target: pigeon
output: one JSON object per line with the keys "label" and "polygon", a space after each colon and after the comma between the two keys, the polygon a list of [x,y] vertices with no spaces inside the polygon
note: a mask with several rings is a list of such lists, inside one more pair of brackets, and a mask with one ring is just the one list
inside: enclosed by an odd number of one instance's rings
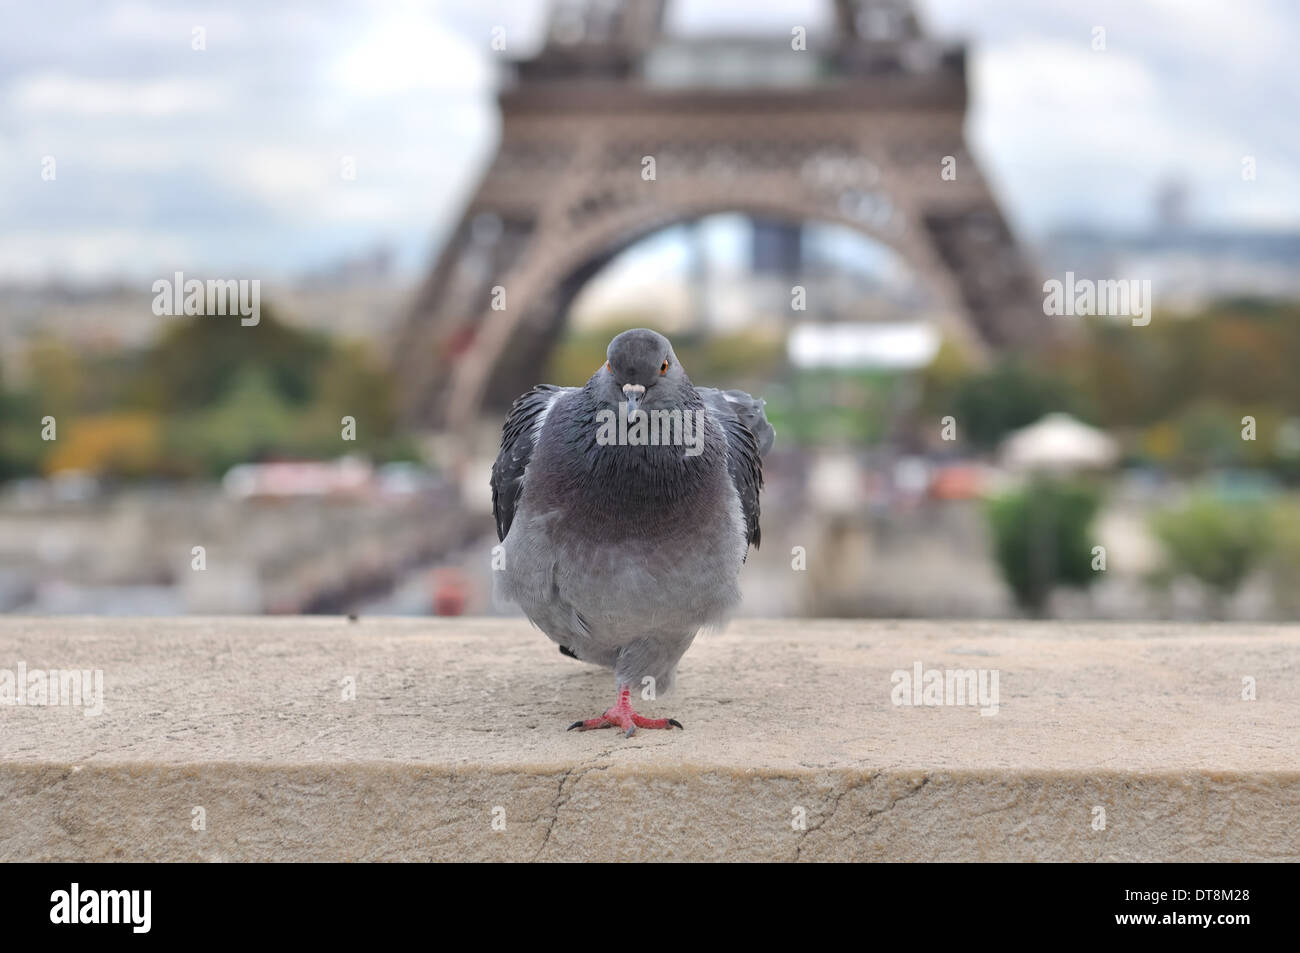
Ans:
{"label": "pigeon", "polygon": [[536,386],[515,401],[504,422],[500,452],[491,473],[493,512],[502,548],[493,581],[497,599],[517,604],[566,656],[614,670],[618,701],[599,717],[574,722],[568,730],[616,727],[629,737],[638,729],[683,728],[675,718],[643,718],[630,704],[630,691],[639,688],[647,699],[671,690],[679,662],[700,630],[723,625],[740,600],[738,577],[751,545],[758,548],[762,459],[776,436],[764,413],[764,401],[738,391],[693,386],[666,336],[642,327],[617,334],[607,349],[607,359],[583,387]]}

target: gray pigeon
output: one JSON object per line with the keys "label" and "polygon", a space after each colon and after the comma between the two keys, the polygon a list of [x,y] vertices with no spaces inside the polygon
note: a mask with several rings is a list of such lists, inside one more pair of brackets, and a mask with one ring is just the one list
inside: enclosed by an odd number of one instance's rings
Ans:
{"label": "gray pigeon", "polygon": [[599,717],[574,723],[569,730],[617,727],[630,736],[638,728],[683,727],[676,720],[644,718],[630,707],[630,690],[651,686],[651,697],[670,690],[679,661],[701,628],[722,624],[739,600],[738,576],[750,545],[760,545],[759,494],[762,484],[761,458],[776,436],[763,411],[763,401],[745,393],[693,387],[666,337],[647,328],[621,332],[609,345],[606,362],[582,388],[539,385],[516,400],[504,423],[501,450],[492,470],[493,507],[499,539],[504,543],[504,567],[496,575],[496,596],[513,602],[570,657],[614,669],[618,694],[616,704]]}

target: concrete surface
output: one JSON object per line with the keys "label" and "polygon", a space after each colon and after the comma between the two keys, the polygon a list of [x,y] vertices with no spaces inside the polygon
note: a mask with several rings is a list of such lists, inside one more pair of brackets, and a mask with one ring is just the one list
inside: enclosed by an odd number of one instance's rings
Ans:
{"label": "concrete surface", "polygon": [[[1062,860],[1300,860],[1300,628],[1256,626],[794,621],[736,622],[726,633],[702,635],[685,659],[673,694],[636,704],[645,714],[681,719],[682,732],[565,732],[572,720],[597,715],[615,700],[610,675],[563,657],[542,635],[519,621],[287,618],[126,620],[0,618],[0,695],[4,669],[101,669],[105,711],[95,718],[74,707],[0,706],[0,859],[11,860]],[[997,670],[1000,710],[986,717],[975,707],[893,705],[891,672],[924,668]],[[1257,701],[1242,700],[1243,676],[1254,677]],[[355,677],[356,700],[343,700],[345,678]]]}

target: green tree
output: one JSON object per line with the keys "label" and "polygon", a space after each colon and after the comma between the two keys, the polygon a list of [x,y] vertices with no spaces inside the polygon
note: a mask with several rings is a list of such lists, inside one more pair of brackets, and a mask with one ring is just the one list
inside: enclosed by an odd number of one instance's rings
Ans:
{"label": "green tree", "polygon": [[955,387],[953,413],[962,425],[962,433],[974,446],[985,449],[992,448],[1010,432],[1035,422],[1047,414],[1056,411],[1075,412],[1074,402],[1066,385],[1058,377],[1035,371],[1015,359],[1000,363],[990,370],[967,378]]}
{"label": "green tree", "polygon": [[331,354],[330,340],[322,334],[295,329],[278,321],[269,307],[263,309],[258,325],[243,326],[238,318],[227,316],[198,316],[175,321],[145,357],[135,399],[150,409],[166,412],[198,410],[221,402],[241,375],[250,370],[260,371],[281,401],[299,407],[312,399],[320,370]]}
{"label": "green tree", "polygon": [[1224,601],[1236,591],[1271,548],[1271,526],[1264,506],[1253,502],[1226,502],[1209,495],[1199,495],[1182,506],[1157,513],[1151,519],[1152,528],[1164,551],[1167,576],[1189,575],[1208,586],[1215,598],[1214,614],[1222,615]]}
{"label": "green tree", "polygon": [[51,444],[40,439],[42,413],[37,402],[30,394],[5,389],[0,377],[0,482],[17,477],[36,475],[39,471],[42,459]]}
{"label": "green tree", "polygon": [[1044,612],[1052,590],[1061,585],[1087,587],[1095,580],[1090,529],[1099,504],[1098,493],[1088,485],[1038,478],[1023,489],[1001,495],[988,501],[986,509],[993,535],[995,555],[1000,568],[1019,605],[1037,616]]}
{"label": "green tree", "polygon": [[218,476],[234,464],[261,459],[273,455],[297,455],[301,439],[299,426],[302,416],[277,390],[267,369],[253,366],[240,372],[223,400],[213,406],[175,417],[168,432],[168,446],[178,470]]}

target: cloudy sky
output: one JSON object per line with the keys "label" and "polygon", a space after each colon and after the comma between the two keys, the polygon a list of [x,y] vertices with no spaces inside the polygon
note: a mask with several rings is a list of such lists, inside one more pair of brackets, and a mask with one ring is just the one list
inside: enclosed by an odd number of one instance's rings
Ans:
{"label": "cloudy sky", "polygon": [[[8,8],[0,38],[0,280],[144,278],[181,270],[232,275],[293,274],[388,243],[408,270],[424,266],[492,150],[496,132],[492,29],[504,27],[510,54],[527,53],[539,40],[547,0],[443,0],[436,2],[249,0],[205,4],[159,0],[43,0]],[[1016,226],[1031,237],[1068,222],[1138,230],[1149,222],[1154,188],[1172,176],[1188,184],[1195,221],[1209,227],[1300,228],[1300,70],[1300,3],[1270,0],[917,0],[931,33],[971,41],[971,142]],[[821,0],[674,0],[671,29],[691,35],[717,30],[788,34],[791,23],[815,29],[828,18]],[[1242,182],[1242,156],[1255,156],[1257,180]],[[343,157],[355,157],[356,180],[340,175]],[[1093,50],[1094,28],[1105,28],[1105,51]],[[205,50],[193,49],[196,28],[202,28]]]}

